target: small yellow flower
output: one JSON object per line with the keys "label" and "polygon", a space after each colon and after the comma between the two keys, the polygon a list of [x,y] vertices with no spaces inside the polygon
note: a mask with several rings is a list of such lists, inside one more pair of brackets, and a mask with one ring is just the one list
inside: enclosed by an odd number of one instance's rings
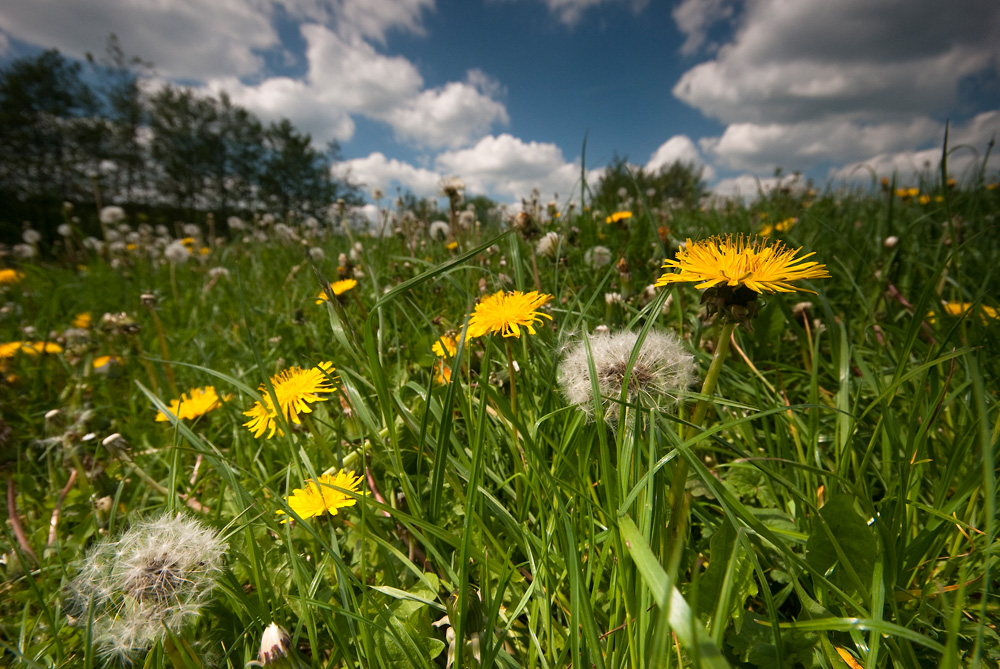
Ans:
{"label": "small yellow flower", "polygon": [[624,220],[632,218],[633,214],[629,211],[618,211],[606,217],[606,223],[609,224],[618,223]]}
{"label": "small yellow flower", "polygon": [[441,358],[447,358],[452,357],[456,354],[458,341],[456,337],[446,333],[439,338],[432,346],[432,352],[437,356]]}
{"label": "small yellow flower", "polygon": [[920,205],[928,205],[931,201],[931,197],[926,194],[922,194],[918,197],[918,201]]}
{"label": "small yellow flower", "polygon": [[[971,312],[974,303],[964,302],[945,302],[942,308],[945,314],[952,317],[959,317],[964,316]],[[1000,312],[996,309],[987,305],[980,304],[978,309],[980,318],[984,323],[988,319],[995,319],[1000,318]],[[927,313],[927,320],[932,324],[936,322],[936,315],[933,311]]]}
{"label": "small yellow flower", "polygon": [[920,192],[919,188],[915,187],[908,188],[898,188],[896,192],[896,196],[904,200],[904,201],[918,196]]}
{"label": "small yellow flower", "polygon": [[[287,497],[287,504],[300,518],[306,519],[329,512],[332,517],[338,514],[338,509],[355,505],[358,501],[346,492],[358,493],[363,478],[361,475],[355,476],[353,471],[347,472],[341,471],[336,474],[325,474],[320,476],[318,484],[312,479],[306,479],[305,489],[294,489],[291,495]],[[287,515],[284,510],[278,510],[277,515]],[[286,523],[288,518],[281,520]]]}
{"label": "small yellow flower", "polygon": [[434,379],[437,384],[442,385],[446,385],[450,383],[452,378],[452,371],[450,366],[443,360],[435,361],[434,367],[435,371]]}
{"label": "small yellow flower", "polygon": [[663,268],[677,269],[677,273],[664,274],[654,284],[660,287],[679,282],[699,282],[696,289],[705,289],[720,285],[736,288],[742,286],[758,293],[791,292],[798,290],[813,291],[795,286],[793,282],[808,279],[829,277],[826,267],[814,261],[805,262],[813,253],[798,258],[794,257],[801,249],[787,249],[782,242],[770,243],[740,236],[734,238],[730,235],[725,237],[713,237],[696,243],[688,239],[684,248],[679,249],[675,259],[665,260]]}
{"label": "small yellow flower", "polygon": [[488,333],[501,334],[505,337],[520,337],[520,326],[525,327],[530,335],[536,334],[534,325],[542,323],[541,318],[552,318],[547,314],[536,311],[554,296],[533,291],[525,293],[518,291],[499,291],[492,295],[482,298],[476,306],[470,319],[467,331],[469,337],[479,337]]}
{"label": "small yellow flower", "polygon": [[0,269],[0,286],[8,285],[12,285],[17,283],[24,279],[25,275],[24,273],[13,269]]}
{"label": "small yellow flower", "polygon": [[103,355],[95,358],[92,362],[93,369],[98,372],[107,372],[117,365],[121,364],[121,359],[116,356],[110,355]]}
{"label": "small yellow flower", "polygon": [[91,312],[82,312],[76,316],[72,322],[73,328],[86,329],[90,327],[92,320]]}
{"label": "small yellow flower", "polygon": [[[184,394],[178,399],[171,400],[168,412],[180,419],[195,419],[221,406],[221,402],[230,400],[231,394],[221,399],[212,385],[202,388],[195,388]],[[169,420],[165,413],[159,412],[154,421],[159,422],[165,422]]]}
{"label": "small yellow flower", "polygon": [[[309,369],[293,367],[279,373],[271,378],[272,386],[281,412],[290,423],[301,424],[300,414],[312,413],[311,404],[329,399],[320,395],[334,392],[336,388],[332,383],[337,379],[331,375],[334,370],[332,362],[327,361]],[[243,413],[252,419],[243,424],[258,438],[266,432],[268,440],[276,433],[284,434],[278,427],[277,414],[271,395],[267,391],[266,386],[262,384],[259,388],[265,402],[258,402],[249,410]]]}
{"label": "small yellow flower", "polygon": [[[343,279],[330,284],[330,288],[335,296],[339,297],[350,290],[356,287],[359,283],[354,279]],[[317,297],[316,304],[320,304],[330,299],[325,290],[321,290]]]}
{"label": "small yellow flower", "polygon": [[11,358],[19,352],[23,352],[30,355],[37,355],[41,353],[59,353],[63,352],[63,348],[59,345],[53,342],[35,342],[19,341],[0,344],[0,359],[7,358]]}
{"label": "small yellow flower", "polygon": [[211,252],[210,248],[206,247],[201,247],[199,250],[199,255],[204,256],[209,255]]}
{"label": "small yellow flower", "polygon": [[450,251],[455,251],[458,247],[458,243],[457,241],[453,241],[446,244],[446,248]]}

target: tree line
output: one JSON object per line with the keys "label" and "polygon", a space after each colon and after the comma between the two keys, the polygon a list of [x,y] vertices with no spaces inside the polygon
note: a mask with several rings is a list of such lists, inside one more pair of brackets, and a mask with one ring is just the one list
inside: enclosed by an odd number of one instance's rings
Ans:
{"label": "tree line", "polygon": [[333,178],[330,167],[340,159],[339,146],[333,141],[322,150],[314,148],[310,134],[298,131],[287,119],[266,124],[222,93],[217,96],[170,84],[148,89],[153,65],[125,55],[114,36],[110,37],[105,57],[74,61],[53,50],[12,61],[0,73],[0,240],[19,233],[23,219],[38,227],[53,227],[62,221],[61,206],[69,201],[82,213],[107,204],[118,204],[134,215],[142,214],[150,221],[192,220],[211,212],[221,218],[258,212],[320,214],[339,198],[359,201],[358,189],[346,179]]}

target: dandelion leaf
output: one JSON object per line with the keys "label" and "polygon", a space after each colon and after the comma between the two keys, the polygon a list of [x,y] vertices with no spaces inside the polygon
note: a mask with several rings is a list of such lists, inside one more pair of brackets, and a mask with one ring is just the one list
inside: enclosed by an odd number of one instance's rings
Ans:
{"label": "dandelion leaf", "polygon": [[[833,498],[820,509],[820,517],[830,531],[816,523],[807,543],[807,562],[822,573],[827,573],[832,582],[847,592],[855,592],[861,589],[869,589],[872,581],[877,544],[874,534],[863,518],[855,511],[853,496],[841,495]],[[841,555],[850,560],[850,565],[860,582],[856,581],[848,569],[841,562]]]}
{"label": "dandelion leaf", "polygon": [[731,630],[726,639],[727,651],[734,666],[747,666],[765,669],[781,668],[810,669],[824,667],[818,643],[819,635],[815,633],[792,633],[784,631],[781,637],[782,646],[780,660],[774,637],[774,632],[766,617],[748,613],[745,623],[740,630]]}
{"label": "dandelion leaf", "polygon": [[744,604],[748,597],[757,595],[758,589],[752,573],[753,569],[752,564],[743,547],[739,545],[737,532],[731,523],[725,520],[719,530],[710,539],[710,559],[708,568],[698,583],[698,610],[702,616],[707,618],[714,615],[719,598],[725,594],[726,580],[730,580],[729,602],[722,614],[724,618],[731,619],[738,631],[742,625],[746,612]]}

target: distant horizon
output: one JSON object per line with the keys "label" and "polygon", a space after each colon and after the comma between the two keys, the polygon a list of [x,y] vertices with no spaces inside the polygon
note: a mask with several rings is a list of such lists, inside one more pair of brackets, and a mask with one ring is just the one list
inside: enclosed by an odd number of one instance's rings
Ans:
{"label": "distant horizon", "polygon": [[[0,65],[53,47],[71,59],[103,55],[109,34],[117,34],[125,54],[153,63],[153,88],[169,81],[215,95],[223,92],[267,122],[286,117],[320,146],[337,139],[354,180],[391,195],[398,186],[420,197],[437,197],[440,179],[458,175],[473,193],[514,204],[537,188],[544,200],[573,197],[585,162],[588,182],[594,183],[613,156],[628,156],[629,163],[652,170],[679,160],[703,167],[705,181],[716,195],[749,194],[775,183],[775,168],[812,179],[819,189],[897,174],[901,183],[915,181],[928,163],[936,169],[948,121],[950,147],[962,147],[949,155],[950,175],[958,179],[981,165],[989,143],[1000,132],[1000,4],[983,0],[963,0],[958,10],[927,0],[917,2],[842,0],[818,6],[772,0],[685,0],[673,4],[636,0],[346,0],[323,2],[292,0],[249,7],[240,2],[169,2],[106,0],[11,2],[0,3]],[[986,164],[990,174],[1000,170],[1000,155],[994,150]]]}

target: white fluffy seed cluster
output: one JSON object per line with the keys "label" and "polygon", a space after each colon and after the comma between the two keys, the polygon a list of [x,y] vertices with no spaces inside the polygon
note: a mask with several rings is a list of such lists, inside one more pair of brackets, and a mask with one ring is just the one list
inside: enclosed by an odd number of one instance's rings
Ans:
{"label": "white fluffy seed cluster", "polygon": [[128,662],[163,638],[167,629],[179,634],[184,626],[199,617],[213,590],[222,568],[226,545],[215,530],[194,519],[168,513],[150,519],[137,522],[116,541],[104,539],[88,551],[78,575],[66,586],[69,608],[82,625],[93,614],[93,637],[95,646],[103,656]]}
{"label": "white fluffy seed cluster", "polygon": [[[695,381],[694,359],[685,349],[680,339],[670,333],[649,331],[640,348],[628,379],[626,400],[646,406],[661,406],[665,400],[676,401],[680,394]],[[612,422],[617,421],[628,362],[638,342],[638,332],[624,331],[612,334],[597,334],[587,337],[605,419]],[[558,370],[558,381],[568,402],[578,406],[588,414],[593,414],[595,406],[586,343],[582,340],[569,348]]]}

